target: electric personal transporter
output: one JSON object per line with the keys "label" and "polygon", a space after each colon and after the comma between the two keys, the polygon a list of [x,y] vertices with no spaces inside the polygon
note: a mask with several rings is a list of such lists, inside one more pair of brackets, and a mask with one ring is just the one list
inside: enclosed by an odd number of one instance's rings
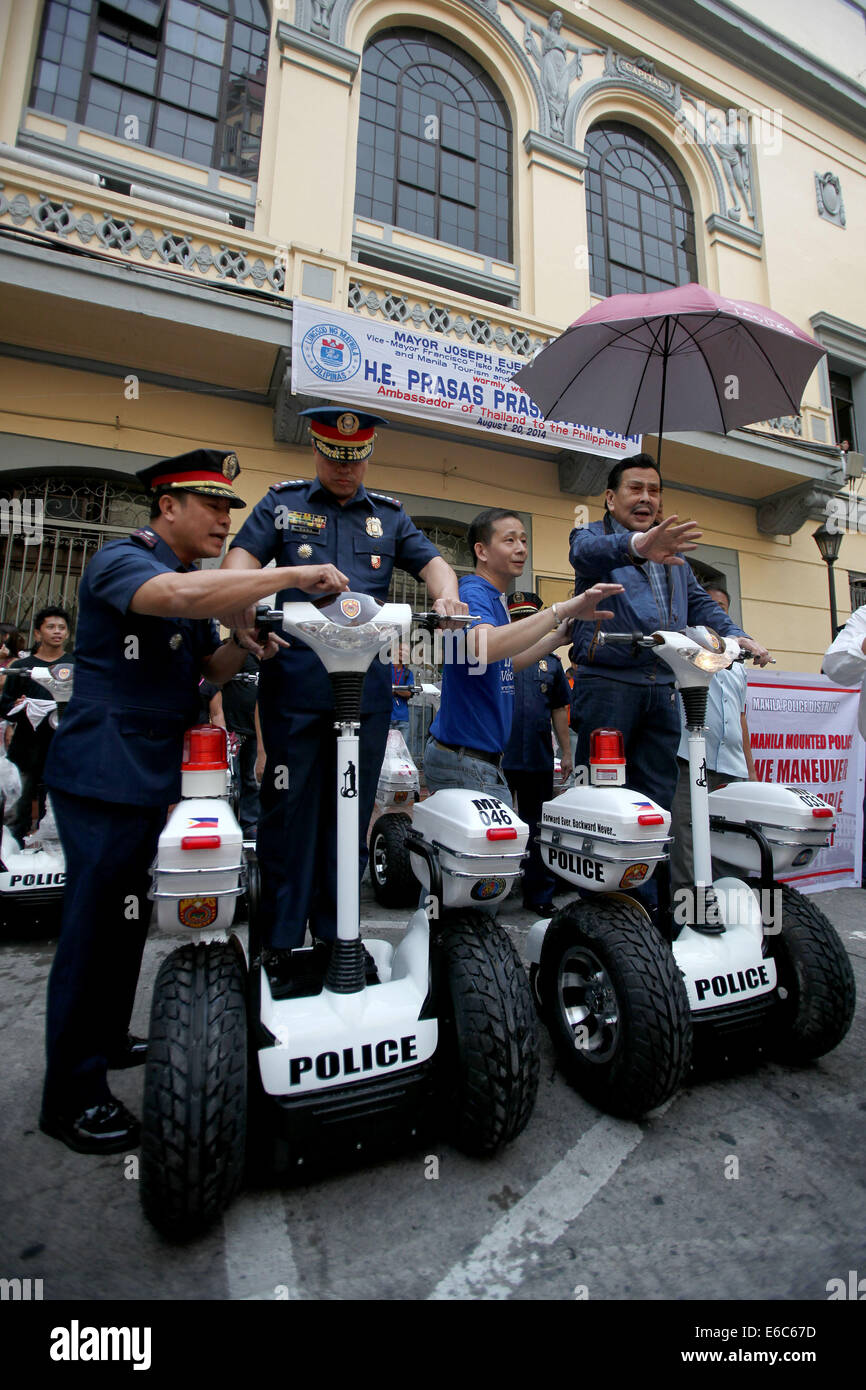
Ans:
{"label": "electric personal transporter", "polygon": [[[191,940],[164,960],[154,987],[143,1107],[141,1193],[144,1210],[155,1225],[175,1239],[196,1234],[217,1218],[239,1188],[245,1168],[277,1155],[278,1166],[305,1173],[335,1156],[388,1151],[436,1131],[470,1154],[491,1154],[525,1128],[539,1081],[537,1041],[530,987],[510,939],[489,914],[519,872],[529,830],[498,799],[467,791],[437,793],[426,801],[452,850],[417,846],[425,892],[399,944],[360,938],[358,862],[358,776],[361,691],[366,670],[386,647],[407,639],[412,610],[349,592],[321,604],[295,603],[258,615],[281,620],[285,632],[314,650],[329,673],[335,694],[337,831],[337,940],[294,951],[287,987],[268,978],[257,922],[254,857],[243,858],[242,835],[226,798],[224,731],[206,725],[187,734],[182,797],[160,837],[152,894],[160,927],[189,929]],[[245,882],[250,909],[247,950],[232,927]],[[460,891],[443,893],[441,859],[459,855]]]}
{"label": "electric personal transporter", "polygon": [[[851,963],[831,923],[810,900],[779,880],[791,870],[809,863],[835,828],[835,809],[804,788],[738,781],[707,794],[705,727],[708,688],[714,674],[741,658],[739,644],[704,627],[648,635],[599,633],[597,641],[651,649],[674,670],[687,717],[695,883],[668,900],[665,875],[659,874],[658,928],[643,904],[627,893],[649,881],[668,853],[670,812],[625,785],[625,759],[619,731],[598,729],[592,736],[590,786],[577,786],[544,805],[539,831],[544,862],[586,896],[531,927],[527,950],[534,995],[568,1077],[583,1096],[612,1115],[639,1116],[673,1094],[689,1067],[693,1041],[717,1058],[753,1056],[765,1050],[798,1064],[821,1056],[842,1042],[853,1017],[855,993]],[[712,857],[734,867],[734,873],[713,879]]]}

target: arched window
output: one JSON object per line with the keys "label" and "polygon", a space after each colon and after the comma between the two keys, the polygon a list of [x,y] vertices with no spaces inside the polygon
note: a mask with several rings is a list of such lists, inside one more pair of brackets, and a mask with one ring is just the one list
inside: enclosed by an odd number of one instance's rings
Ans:
{"label": "arched window", "polygon": [[511,123],[507,108],[492,80],[472,58],[438,35],[411,29],[396,29],[377,35],[363,53],[355,212],[425,236],[500,259],[511,260]]}
{"label": "arched window", "polygon": [[697,281],[694,217],[689,191],[677,166],[653,139],[638,129],[621,123],[611,122],[591,128],[585,141],[589,162],[586,174],[587,204],[592,294],[604,296],[628,292],[649,292]]}
{"label": "arched window", "polygon": [[38,109],[193,162],[255,179],[258,170],[270,24],[269,14],[263,0],[209,0],[205,3],[173,0],[47,0],[30,103]]}

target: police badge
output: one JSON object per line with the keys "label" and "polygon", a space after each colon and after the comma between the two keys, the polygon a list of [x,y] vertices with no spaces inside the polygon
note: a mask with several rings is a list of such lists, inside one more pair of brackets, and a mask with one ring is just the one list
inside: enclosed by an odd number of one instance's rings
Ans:
{"label": "police badge", "polygon": [[239,461],[234,453],[230,453],[223,459],[222,466],[222,470],[223,476],[231,482],[237,477],[240,471]]}
{"label": "police badge", "polygon": [[546,660],[540,659],[538,665],[539,671],[544,672],[548,672],[548,664]]}
{"label": "police badge", "polygon": [[367,535],[373,538],[380,538],[383,534],[383,529],[381,521],[377,516],[368,516],[365,523]]}
{"label": "police badge", "polygon": [[181,632],[175,632],[169,639],[169,646],[172,651],[177,651],[182,644],[183,638]]}
{"label": "police badge", "polygon": [[343,435],[353,435],[357,433],[360,427],[360,423],[357,415],[348,412],[339,416],[336,423],[338,431]]}

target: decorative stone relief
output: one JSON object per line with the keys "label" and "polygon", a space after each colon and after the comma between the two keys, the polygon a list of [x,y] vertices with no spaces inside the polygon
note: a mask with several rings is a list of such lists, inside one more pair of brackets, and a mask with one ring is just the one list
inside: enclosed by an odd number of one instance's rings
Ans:
{"label": "decorative stone relief", "polygon": [[818,212],[820,216],[837,226],[844,228],[846,224],[846,218],[840,180],[836,175],[828,171],[822,175],[815,172],[815,180]]}
{"label": "decorative stone relief", "polygon": [[477,315],[466,316],[443,305],[414,303],[404,294],[386,290],[383,295],[373,289],[366,290],[360,281],[352,281],[349,286],[348,307],[357,313],[365,312],[372,316],[380,315],[388,321],[402,324],[411,321],[416,330],[423,326],[440,335],[460,339],[468,337],[472,342],[482,345],[494,345],[501,351],[508,350],[516,356],[531,359],[540,348],[546,345],[548,340],[534,337],[524,329],[503,326]]}
{"label": "decorative stone relief", "polygon": [[579,47],[568,42],[562,32],[563,15],[560,10],[553,11],[544,27],[524,15],[511,0],[503,0],[524,25],[524,46],[539,68],[542,88],[546,98],[550,123],[550,137],[560,141],[564,141],[564,123],[571,87],[575,81],[580,81],[583,73],[582,60],[586,54],[601,54],[601,49]]}

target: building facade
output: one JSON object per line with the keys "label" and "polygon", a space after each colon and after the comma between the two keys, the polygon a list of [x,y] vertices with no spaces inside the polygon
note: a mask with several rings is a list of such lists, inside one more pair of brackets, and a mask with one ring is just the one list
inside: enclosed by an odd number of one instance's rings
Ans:
{"label": "building facade", "polygon": [[[312,400],[292,393],[292,326],[296,299],[320,309],[524,361],[605,295],[699,282],[715,292],[772,306],[817,337],[829,353],[808,384],[799,413],[732,432],[665,437],[665,510],[700,522],[699,572],[725,575],[736,615],[790,670],[816,670],[829,639],[827,571],[811,535],[830,509],[846,525],[836,571],[840,622],[866,586],[866,503],[856,501],[866,435],[866,88],[866,17],[857,0],[825,0],[819,24],[812,5],[759,0],[746,9],[725,0],[574,0],[561,10],[539,0],[324,0],[17,0],[0,4],[0,506],[0,616],[26,624],[44,601],[73,603],[82,568],[99,543],[138,524],[144,512],[134,470],[194,446],[233,447],[241,460],[240,492],[252,503],[277,479],[312,476],[313,460],[299,413]],[[506,505],[524,517],[532,546],[522,583],[551,601],[572,591],[567,539],[576,514],[599,517],[609,460],[588,451],[450,427],[421,406],[380,432],[367,484],[398,497],[459,570],[469,564],[462,527],[483,506]]]}

